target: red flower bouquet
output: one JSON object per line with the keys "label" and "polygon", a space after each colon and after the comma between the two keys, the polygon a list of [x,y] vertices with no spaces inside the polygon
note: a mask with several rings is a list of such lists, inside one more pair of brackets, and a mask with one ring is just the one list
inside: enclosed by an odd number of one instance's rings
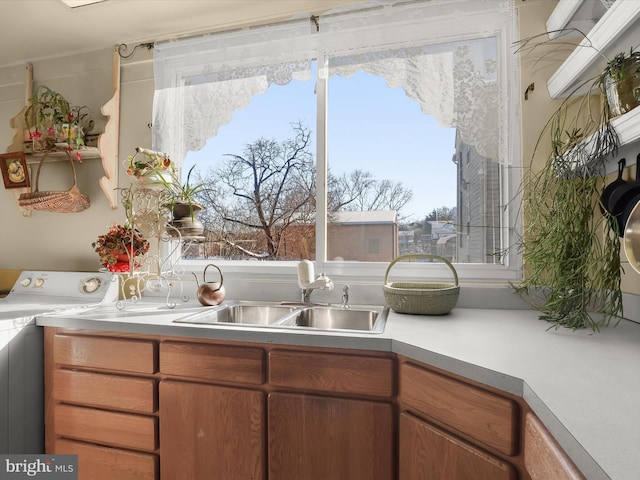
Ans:
{"label": "red flower bouquet", "polygon": [[[111,272],[127,272],[131,271],[132,261],[135,262],[135,258],[148,252],[149,248],[149,242],[141,236],[139,232],[133,228],[128,226],[120,225],[113,223],[106,234],[100,235],[97,241],[92,243],[92,246],[100,258],[101,264]],[[140,265],[137,263],[133,263],[134,268]]]}

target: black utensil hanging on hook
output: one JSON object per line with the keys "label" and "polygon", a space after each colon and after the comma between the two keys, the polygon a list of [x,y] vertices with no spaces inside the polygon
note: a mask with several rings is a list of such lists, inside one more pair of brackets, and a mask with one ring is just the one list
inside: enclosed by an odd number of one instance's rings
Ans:
{"label": "black utensil hanging on hook", "polygon": [[617,177],[613,182],[606,186],[601,195],[600,204],[600,208],[603,215],[607,211],[611,213],[610,210],[610,202],[612,195],[616,189],[620,188],[624,185],[630,185],[630,183],[626,181],[622,178],[623,172],[626,166],[626,160],[627,159],[623,158],[618,161],[618,173]]}

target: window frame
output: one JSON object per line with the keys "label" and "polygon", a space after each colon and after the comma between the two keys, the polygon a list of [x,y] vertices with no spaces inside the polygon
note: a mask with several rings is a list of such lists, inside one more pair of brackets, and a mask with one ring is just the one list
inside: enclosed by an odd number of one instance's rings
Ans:
{"label": "window frame", "polygon": [[[507,118],[500,118],[500,137],[499,157],[503,164],[501,168],[501,225],[505,226],[501,231],[501,245],[505,246],[504,265],[455,263],[455,267],[461,283],[485,283],[490,284],[517,281],[522,278],[522,262],[520,252],[510,246],[516,245],[521,232],[518,214],[520,203],[519,187],[521,158],[520,137],[519,71],[516,56],[510,51],[515,38],[515,19],[506,20],[490,13],[481,13],[470,18],[462,18],[456,24],[454,31],[442,25],[438,26],[436,34],[430,38],[435,43],[441,41],[456,41],[487,36],[487,24],[497,40],[498,59],[499,98],[507,104],[498,111]],[[388,262],[327,261],[327,93],[328,81],[320,74],[322,62],[326,66],[327,58],[317,58],[318,66],[316,84],[316,193],[318,201],[316,207],[316,271],[325,273],[333,278],[351,282],[379,282],[387,270]],[[253,281],[291,278],[297,271],[297,261],[249,261],[215,260],[225,273],[239,280],[245,279]],[[424,278],[426,268],[431,278],[451,279],[449,274],[437,265],[400,263],[394,268],[406,279]],[[212,260],[208,259],[183,259],[174,253],[172,259],[169,251],[175,251],[171,244],[163,248],[163,255],[170,258],[169,264],[178,266],[182,272],[199,272]],[[189,75],[189,68],[177,73],[176,84],[181,86]],[[512,12],[515,17],[515,7],[511,5]],[[510,159],[510,163],[505,164],[503,159]]]}

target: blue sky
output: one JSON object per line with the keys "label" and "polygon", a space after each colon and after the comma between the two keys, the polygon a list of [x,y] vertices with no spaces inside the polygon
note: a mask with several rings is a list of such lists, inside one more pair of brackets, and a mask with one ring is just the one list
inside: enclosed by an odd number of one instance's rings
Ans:
{"label": "blue sky", "polygon": [[[328,151],[330,170],[337,175],[357,169],[369,171],[378,179],[389,179],[402,184],[413,191],[413,199],[401,212],[415,220],[421,219],[435,208],[445,206],[454,208],[456,201],[456,169],[451,159],[454,153],[455,129],[439,127],[435,119],[422,113],[418,104],[407,97],[401,88],[390,89],[383,79],[360,72],[349,78],[332,77],[329,84]],[[197,152],[189,152],[185,161],[184,173],[196,162],[196,169],[203,172],[225,158],[224,154],[242,154],[245,145],[261,137],[280,141],[292,136],[291,123],[300,120],[315,132],[315,109],[314,80],[304,82],[294,81],[284,86],[273,85],[263,94],[254,97],[247,108],[234,112],[231,123],[221,127],[217,136],[209,140],[204,148]],[[315,141],[312,150],[315,155]]]}

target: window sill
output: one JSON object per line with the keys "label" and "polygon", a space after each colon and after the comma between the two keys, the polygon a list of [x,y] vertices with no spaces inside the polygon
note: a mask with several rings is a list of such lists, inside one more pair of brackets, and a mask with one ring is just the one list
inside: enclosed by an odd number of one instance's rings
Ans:
{"label": "window sill", "polygon": [[[207,260],[182,260],[179,267],[189,274],[194,273],[199,276],[207,264],[214,263],[223,271],[225,278],[241,281],[262,282],[290,282],[297,285],[297,262],[219,261],[209,259]],[[376,262],[329,262],[322,264],[314,261],[316,274],[323,273],[333,279],[334,283],[382,284],[389,264]],[[460,283],[465,285],[476,284],[504,285],[510,282],[518,282],[522,276],[520,270],[499,265],[477,264],[456,264],[455,267]],[[401,279],[409,281],[435,281],[452,282],[451,271],[442,263],[403,263],[395,265],[392,273],[389,274],[389,281]]]}

